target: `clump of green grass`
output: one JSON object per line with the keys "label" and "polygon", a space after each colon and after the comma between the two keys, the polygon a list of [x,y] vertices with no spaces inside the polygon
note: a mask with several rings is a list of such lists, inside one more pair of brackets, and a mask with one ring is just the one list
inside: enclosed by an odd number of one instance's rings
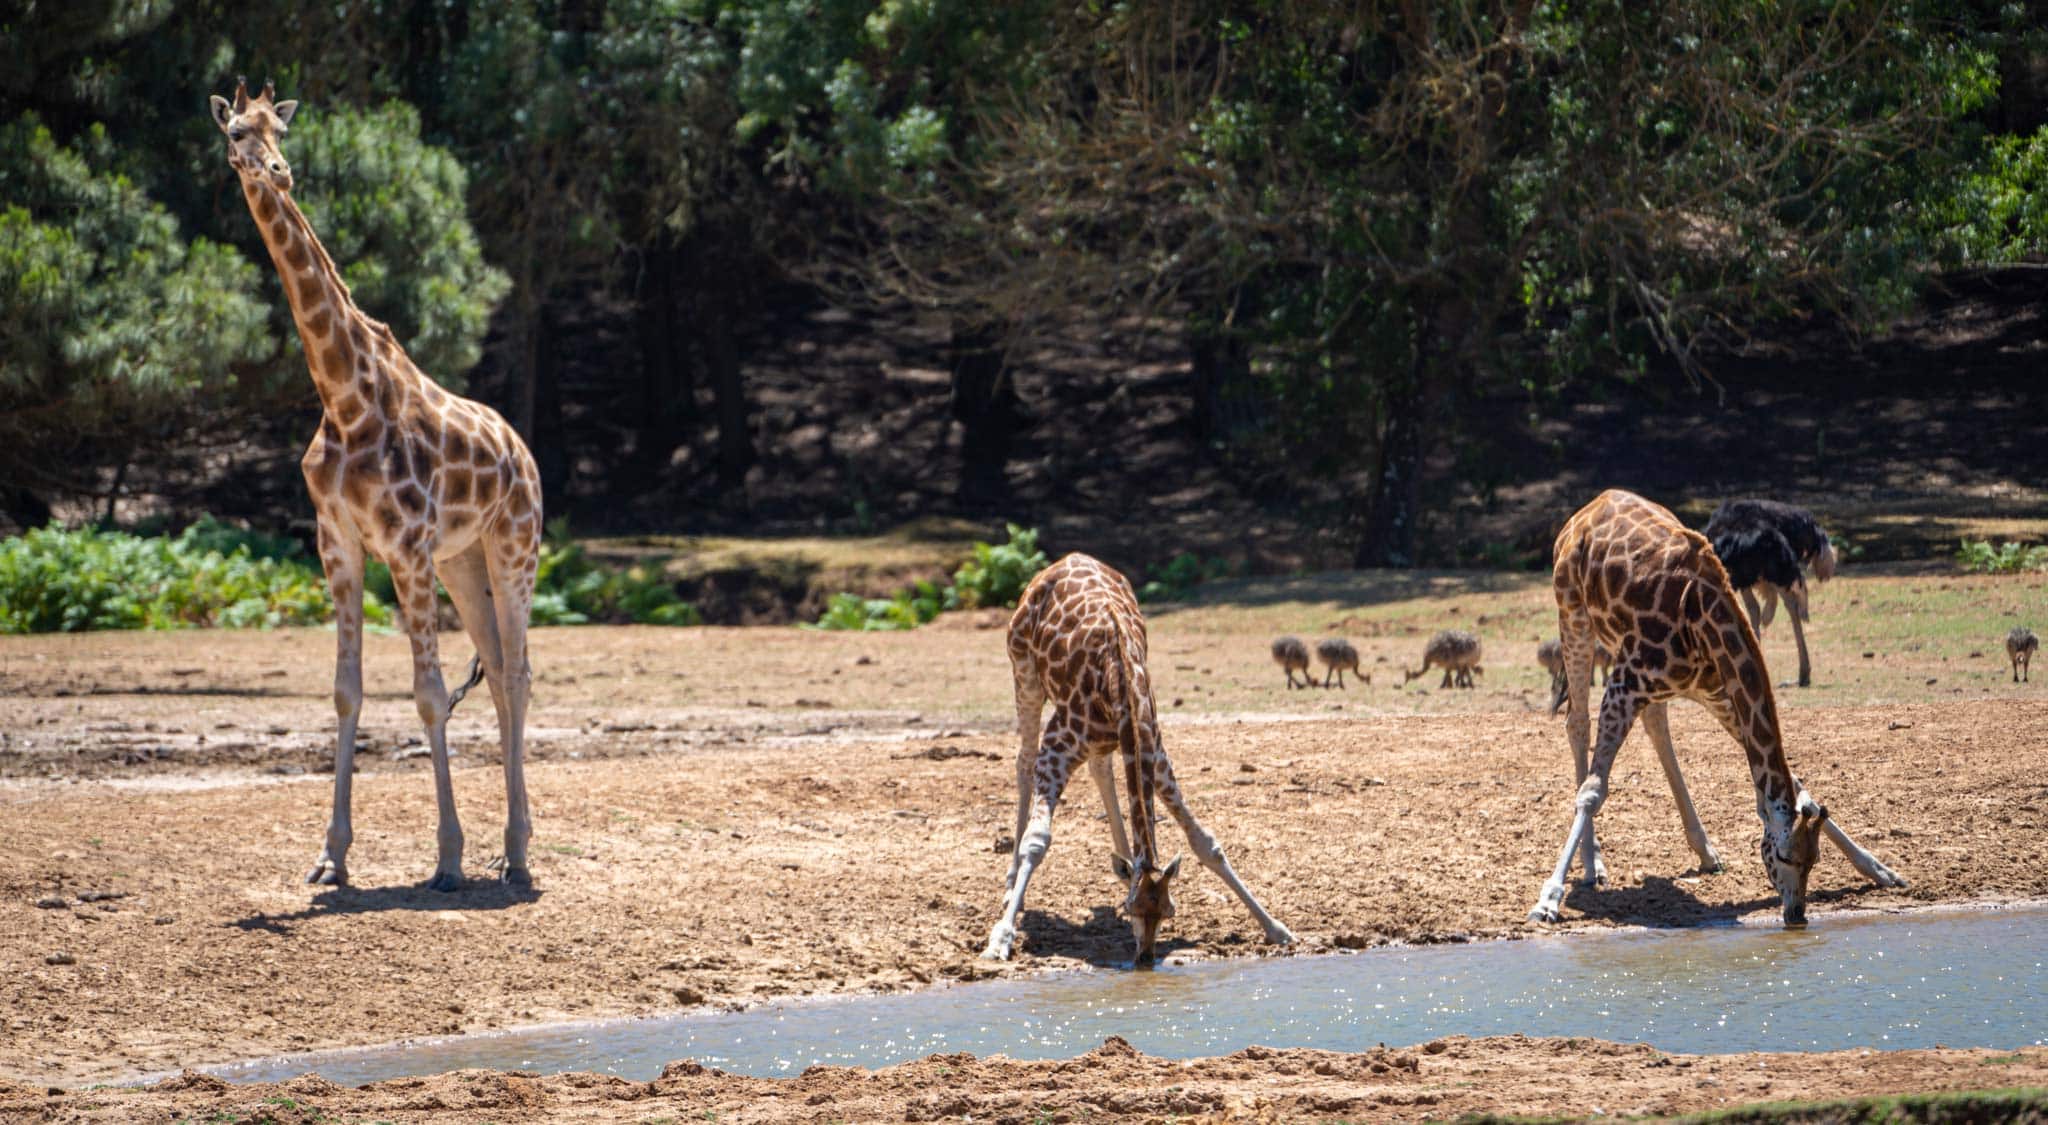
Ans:
{"label": "clump of green grass", "polygon": [[1962,540],[1956,553],[1957,562],[1966,569],[1983,573],[2000,574],[2048,570],[2048,545],[2031,545],[2008,541],[1994,548],[1988,540]]}

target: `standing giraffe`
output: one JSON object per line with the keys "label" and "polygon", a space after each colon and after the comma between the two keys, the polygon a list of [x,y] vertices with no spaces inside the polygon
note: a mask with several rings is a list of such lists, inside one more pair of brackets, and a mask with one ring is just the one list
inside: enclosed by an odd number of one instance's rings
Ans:
{"label": "standing giraffe", "polygon": [[[333,811],[322,852],[306,882],[346,885],[354,743],[361,703],[362,604],[365,550],[390,566],[399,616],[411,642],[415,701],[432,753],[438,809],[438,858],[431,888],[451,891],[461,884],[462,835],[454,802],[445,736],[448,712],[480,675],[487,677],[499,721],[508,803],[503,874],[507,882],[530,883],[526,857],[531,828],[523,771],[523,727],[531,680],[526,638],[541,532],[540,487],[534,461],[516,432],[493,409],[441,389],[416,368],[386,325],[364,314],[291,196],[292,174],[278,147],[298,102],[276,102],[270,83],[253,99],[239,78],[233,102],[213,95],[211,115],[228,140],[228,159],[283,283],[323,411],[320,424],[301,465],[316,512],[318,547],[336,608],[337,656],[334,697],[339,720]],[[471,679],[451,697],[443,685],[434,616],[437,573],[478,652]]]}
{"label": "standing giraffe", "polygon": [[[1852,840],[1798,782],[1786,762],[1772,689],[1751,624],[1738,607],[1726,573],[1705,537],[1681,525],[1668,510],[1627,492],[1610,489],[1568,521],[1556,541],[1554,579],[1569,697],[1567,730],[1580,783],[1572,828],[1530,919],[1556,922],[1567,876],[1576,852],[1590,882],[1601,876],[1592,822],[1605,800],[1613,759],[1640,712],[1680,809],[1689,843],[1707,871],[1721,868],[1685,786],[1668,732],[1668,701],[1686,697],[1704,705],[1745,750],[1764,827],[1761,854],[1768,875],[1781,897],[1783,922],[1788,927],[1804,926],[1807,883],[1823,831],[1862,874],[1884,887],[1904,887],[1906,882]],[[1588,698],[1595,643],[1614,653],[1615,661],[1603,698],[1599,737],[1588,764]]]}
{"label": "standing giraffe", "polygon": [[[1087,555],[1069,554],[1039,574],[1024,591],[1009,628],[1008,649],[1013,668],[1019,732],[1017,828],[1002,916],[992,928],[983,957],[1007,960],[1016,936],[1016,922],[1029,880],[1050,847],[1052,817],[1069,776],[1086,761],[1105,805],[1114,847],[1112,870],[1129,884],[1124,909],[1133,930],[1136,965],[1152,962],[1159,923],[1174,914],[1169,885],[1180,865],[1179,858],[1159,869],[1152,804],[1155,792],[1181,826],[1198,861],[1221,878],[1249,909],[1271,943],[1290,943],[1293,935],[1269,915],[1232,869],[1221,848],[1190,812],[1161,745],[1146,657],[1146,629],[1130,585],[1122,574]],[[1124,756],[1134,851],[1119,814],[1109,757],[1120,748]],[[1055,705],[1041,738],[1041,714],[1049,696]]]}

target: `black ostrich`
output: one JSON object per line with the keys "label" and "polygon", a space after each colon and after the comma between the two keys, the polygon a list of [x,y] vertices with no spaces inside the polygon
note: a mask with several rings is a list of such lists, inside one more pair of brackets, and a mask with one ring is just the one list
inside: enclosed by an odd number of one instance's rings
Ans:
{"label": "black ostrich", "polygon": [[[1816,581],[1827,581],[1834,573],[1837,559],[1829,538],[1810,511],[1780,502],[1756,498],[1722,502],[1703,531],[1729,574],[1730,585],[1741,592],[1753,622],[1759,630],[1771,623],[1779,596],[1787,602],[1799,656],[1798,686],[1810,686],[1810,662],[1801,622],[1810,620],[1805,571],[1810,570]],[[1752,587],[1760,587],[1765,602],[1760,610]]]}

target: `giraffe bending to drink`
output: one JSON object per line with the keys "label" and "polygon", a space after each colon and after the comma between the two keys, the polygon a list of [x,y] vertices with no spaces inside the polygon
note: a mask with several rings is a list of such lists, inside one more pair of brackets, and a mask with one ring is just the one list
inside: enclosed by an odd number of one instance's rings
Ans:
{"label": "giraffe bending to drink", "polygon": [[[1556,542],[1554,576],[1569,705],[1566,726],[1580,783],[1574,819],[1555,868],[1529,918],[1556,922],[1572,861],[1578,855],[1588,882],[1596,881],[1601,867],[1592,822],[1605,800],[1612,763],[1636,717],[1641,714],[1678,804],[1690,844],[1706,870],[1721,867],[1688,794],[1669,735],[1667,709],[1671,699],[1690,698],[1707,708],[1745,750],[1764,827],[1761,855],[1789,926],[1804,926],[1807,882],[1824,833],[1862,874],[1884,887],[1904,887],[1906,882],[1853,841],[1797,781],[1786,762],[1773,693],[1749,619],[1739,609],[1725,571],[1705,537],[1681,525],[1668,510],[1627,492],[1608,490],[1567,522]],[[1598,738],[1588,762],[1589,692],[1596,643],[1615,655],[1603,699]]]}
{"label": "giraffe bending to drink", "polygon": [[[431,748],[438,807],[438,859],[430,887],[449,891],[461,885],[462,833],[457,819],[445,737],[448,712],[480,675],[487,679],[499,719],[508,803],[503,874],[508,882],[526,883],[530,818],[523,774],[523,727],[531,680],[526,638],[541,537],[541,492],[534,461],[520,437],[495,410],[445,391],[416,368],[387,326],[363,313],[291,195],[292,174],[278,147],[298,104],[276,100],[269,84],[253,99],[239,79],[233,100],[212,96],[211,114],[228,141],[228,160],[281,278],[322,407],[322,420],[301,465],[316,512],[318,547],[335,605],[338,650],[334,696],[339,722],[333,811],[323,851],[306,879],[311,883],[346,885],[354,747],[361,702],[362,601],[365,551],[390,566],[400,620],[411,642],[415,702]],[[472,676],[452,697],[444,686],[438,656],[435,605],[436,578],[444,585],[478,653]]]}
{"label": "giraffe bending to drink", "polygon": [[[1067,781],[1084,761],[1092,773],[1106,809],[1114,848],[1112,869],[1129,884],[1123,908],[1133,930],[1136,965],[1151,964],[1160,923],[1175,914],[1169,887],[1180,866],[1179,857],[1159,868],[1152,806],[1155,793],[1183,829],[1197,860],[1229,885],[1274,943],[1291,943],[1293,934],[1269,915],[1232,869],[1221,848],[1190,812],[1162,747],[1148,670],[1145,626],[1130,585],[1121,573],[1086,555],[1070,554],[1037,575],[1024,592],[1011,623],[1007,647],[1013,667],[1019,733],[1017,829],[1002,915],[992,929],[983,956],[997,960],[1010,957],[1026,887],[1050,846],[1052,817]],[[1109,757],[1121,749],[1130,803],[1130,838],[1119,813]],[[1041,734],[1042,711],[1049,697],[1055,708]]]}

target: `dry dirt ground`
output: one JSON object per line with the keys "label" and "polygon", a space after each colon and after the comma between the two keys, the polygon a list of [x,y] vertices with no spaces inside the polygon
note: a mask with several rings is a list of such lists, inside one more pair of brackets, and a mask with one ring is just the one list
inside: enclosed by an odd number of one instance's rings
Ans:
{"label": "dry dirt ground", "polygon": [[[1127,952],[1098,804],[1088,788],[1069,792],[1009,966],[976,960],[1001,892],[1014,807],[1008,671],[993,621],[957,615],[914,633],[851,635],[784,630],[561,629],[536,633],[537,704],[532,718],[535,886],[515,892],[488,879],[504,808],[488,707],[465,707],[451,727],[471,884],[449,895],[420,888],[434,856],[433,797],[399,637],[371,637],[349,889],[308,888],[297,881],[319,850],[332,782],[329,632],[116,634],[0,640],[0,1073],[33,1084],[0,1093],[0,1114],[92,1116],[84,1096],[49,1102],[40,1090],[263,1054],[808,994],[884,990],[1049,968],[1115,965]],[[1532,582],[1487,579],[1449,590],[1315,586],[1153,615],[1152,646],[1169,751],[1200,815],[1305,952],[1388,942],[1516,935],[1568,824],[1571,788],[1561,723],[1540,712],[1544,681],[1523,654],[1542,627],[1543,590]],[[1454,1042],[1440,1054],[1245,1054],[1186,1065],[1109,1051],[1065,1063],[933,1060],[876,1074],[832,1070],[785,1084],[679,1073],[655,1085],[470,1073],[341,1093],[312,1080],[260,1092],[345,1113],[408,1119],[444,1111],[499,1117],[698,1115],[841,1118],[1025,1113],[1040,1103],[1132,1114],[1448,1116],[1468,1110],[1672,1109],[1773,1096],[2042,1083],[2048,1051],[1990,1070],[1968,1052],[1662,1061],[1635,1047],[1512,1041]],[[1838,579],[1816,609],[1814,690],[1783,692],[1792,765],[1841,822],[1913,882],[1906,892],[1877,891],[1830,850],[1813,877],[1819,912],[2048,897],[2048,780],[2040,767],[2048,685],[2014,685],[1983,639],[2003,634],[2008,608],[2044,605],[2043,579]],[[1679,752],[1727,873],[1696,873],[1653,755],[1633,736],[1600,823],[1614,884],[1567,896],[1567,926],[1678,925],[1771,911],[1749,781],[1739,753],[1696,707],[1672,713]],[[1330,627],[1357,638],[1376,683],[1348,691],[1287,692],[1264,652],[1273,630]],[[1174,958],[1275,954],[1216,879],[1187,876],[1167,943]],[[1435,623],[1477,622],[1499,641],[1480,692],[1446,692],[1393,671]],[[116,1114],[255,1105],[259,1093],[191,1077],[155,1095],[103,1094]],[[1896,603],[1975,606],[1982,623],[1934,614],[1923,636],[1896,633],[1911,611],[1885,607],[1886,651],[1856,615]],[[1776,668],[1790,638],[1768,640]]]}
{"label": "dry dirt ground", "polygon": [[1407,1049],[1378,1048],[1356,1053],[1254,1047],[1220,1058],[1177,1061],[1142,1055],[1118,1038],[1074,1059],[1029,1062],[943,1054],[877,1071],[818,1065],[791,1079],[746,1078],[680,1061],[649,1083],[598,1075],[468,1070],[345,1088],[313,1074],[277,1084],[237,1085],[191,1071],[148,1088],[63,1090],[0,1081],[0,1122],[167,1120],[300,1123],[367,1120],[398,1122],[714,1121],[723,1123],[971,1120],[1009,1125],[1112,1121],[1189,1122],[1403,1121],[1450,1120],[1470,1114],[1671,1114],[1794,1097],[1832,1099],[1898,1090],[1935,1091],[2048,1084],[2048,1049],[2001,1052],[1956,1049],[1787,1055],[1669,1056],[1647,1046],[1584,1040],[1450,1037]]}

